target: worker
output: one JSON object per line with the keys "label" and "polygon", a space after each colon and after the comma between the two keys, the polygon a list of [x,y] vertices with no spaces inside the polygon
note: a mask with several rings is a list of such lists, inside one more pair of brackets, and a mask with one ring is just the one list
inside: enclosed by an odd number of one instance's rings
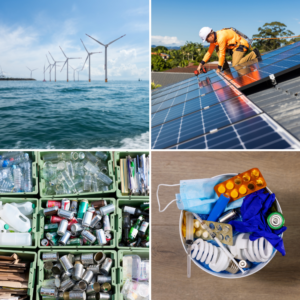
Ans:
{"label": "worker", "polygon": [[229,66],[225,56],[228,49],[232,51],[232,67],[257,58],[260,62],[261,56],[259,50],[255,49],[247,55],[243,57],[249,48],[249,43],[232,29],[228,28],[223,29],[216,32],[208,27],[204,27],[200,29],[199,35],[202,40],[210,43],[209,49],[203,58],[197,69],[199,73],[203,66],[210,58],[215,48],[219,58],[217,73],[221,72],[222,69],[225,70],[229,68]]}

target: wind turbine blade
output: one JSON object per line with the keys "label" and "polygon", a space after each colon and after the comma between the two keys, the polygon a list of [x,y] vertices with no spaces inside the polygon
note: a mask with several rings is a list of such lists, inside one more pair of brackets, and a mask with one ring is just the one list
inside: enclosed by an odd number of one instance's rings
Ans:
{"label": "wind turbine blade", "polygon": [[89,53],[82,40],[83,39],[80,39],[84,47],[87,52],[88,53]]}
{"label": "wind turbine blade", "polygon": [[103,52],[93,52],[89,53],[92,54],[102,53]]}
{"label": "wind turbine blade", "polygon": [[89,56],[90,55],[87,55],[87,57],[82,68],[83,71],[84,68],[87,60]]}
{"label": "wind turbine blade", "polygon": [[104,46],[106,46],[106,45],[100,42],[87,34],[85,34],[100,44]]}
{"label": "wind turbine blade", "polygon": [[109,45],[118,40],[125,36],[126,34],[118,38],[107,44],[108,45]]}
{"label": "wind turbine blade", "polygon": [[64,67],[67,62],[68,59],[67,59],[64,64],[61,70],[62,71]]}
{"label": "wind turbine blade", "polygon": [[32,71],[27,67],[27,66],[26,66],[28,70]]}
{"label": "wind turbine blade", "polygon": [[50,64],[50,62],[47,56],[48,55],[46,55],[48,63]]}
{"label": "wind turbine blade", "polygon": [[68,58],[71,59],[83,59],[81,58]]}
{"label": "wind turbine blade", "polygon": [[65,57],[67,58],[67,57],[60,46],[59,46]]}
{"label": "wind turbine blade", "polygon": [[50,66],[50,65],[44,70],[46,71]]}
{"label": "wind turbine blade", "polygon": [[74,70],[74,69],[71,65],[70,67]]}
{"label": "wind turbine blade", "polygon": [[53,57],[49,51],[48,51],[53,61],[55,62],[54,58]]}
{"label": "wind turbine blade", "polygon": [[34,71],[38,69],[36,69],[31,70]]}

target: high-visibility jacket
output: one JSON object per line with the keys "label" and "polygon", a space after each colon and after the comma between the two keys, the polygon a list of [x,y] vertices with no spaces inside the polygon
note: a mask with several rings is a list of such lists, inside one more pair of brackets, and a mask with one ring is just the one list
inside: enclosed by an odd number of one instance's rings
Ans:
{"label": "high-visibility jacket", "polygon": [[216,46],[219,46],[219,61],[218,66],[220,69],[223,65],[225,60],[226,51],[227,49],[231,49],[232,51],[236,51],[236,50],[240,45],[246,53],[249,47],[247,40],[242,37],[236,33],[236,32],[231,29],[223,29],[216,32],[216,40],[215,42],[210,44],[209,48],[203,59],[202,63],[206,63],[210,58]]}

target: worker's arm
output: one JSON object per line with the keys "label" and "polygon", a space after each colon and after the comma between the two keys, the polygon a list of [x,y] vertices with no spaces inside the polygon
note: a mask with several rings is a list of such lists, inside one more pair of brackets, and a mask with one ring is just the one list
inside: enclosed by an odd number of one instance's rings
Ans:
{"label": "worker's arm", "polygon": [[197,69],[200,74],[200,72],[202,67],[210,58],[215,48],[215,44],[211,43],[207,52],[203,58],[203,59],[199,65]]}
{"label": "worker's arm", "polygon": [[219,41],[219,51],[218,55],[219,57],[218,69],[221,70],[225,61],[226,51],[227,47],[226,46],[226,41],[225,39],[221,39],[223,40]]}

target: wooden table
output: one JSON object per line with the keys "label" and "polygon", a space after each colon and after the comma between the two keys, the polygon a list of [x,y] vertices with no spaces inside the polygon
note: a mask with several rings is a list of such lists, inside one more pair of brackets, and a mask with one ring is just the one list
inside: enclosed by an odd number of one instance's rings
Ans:
{"label": "wooden table", "polygon": [[[151,239],[152,255],[152,300],[181,299],[200,299],[207,300],[240,299],[267,300],[300,299],[300,195],[300,152],[290,152],[208,152],[154,151],[152,155],[152,197],[151,201],[152,227]],[[268,186],[275,194],[281,205],[288,229],[284,234],[284,243],[287,254],[284,258],[278,251],[271,262],[259,272],[246,278],[232,280],[215,277],[205,272],[192,263],[192,277],[187,279],[186,272],[187,258],[179,236],[179,219],[180,213],[175,202],[164,212],[159,214],[156,196],[157,185],[162,183],[169,184],[175,184],[184,179],[191,179],[206,178],[225,173],[239,173],[254,167],[258,167],[265,178]],[[179,186],[175,187],[161,187],[159,194],[162,209],[172,200],[175,199],[175,193],[179,193]]]}

